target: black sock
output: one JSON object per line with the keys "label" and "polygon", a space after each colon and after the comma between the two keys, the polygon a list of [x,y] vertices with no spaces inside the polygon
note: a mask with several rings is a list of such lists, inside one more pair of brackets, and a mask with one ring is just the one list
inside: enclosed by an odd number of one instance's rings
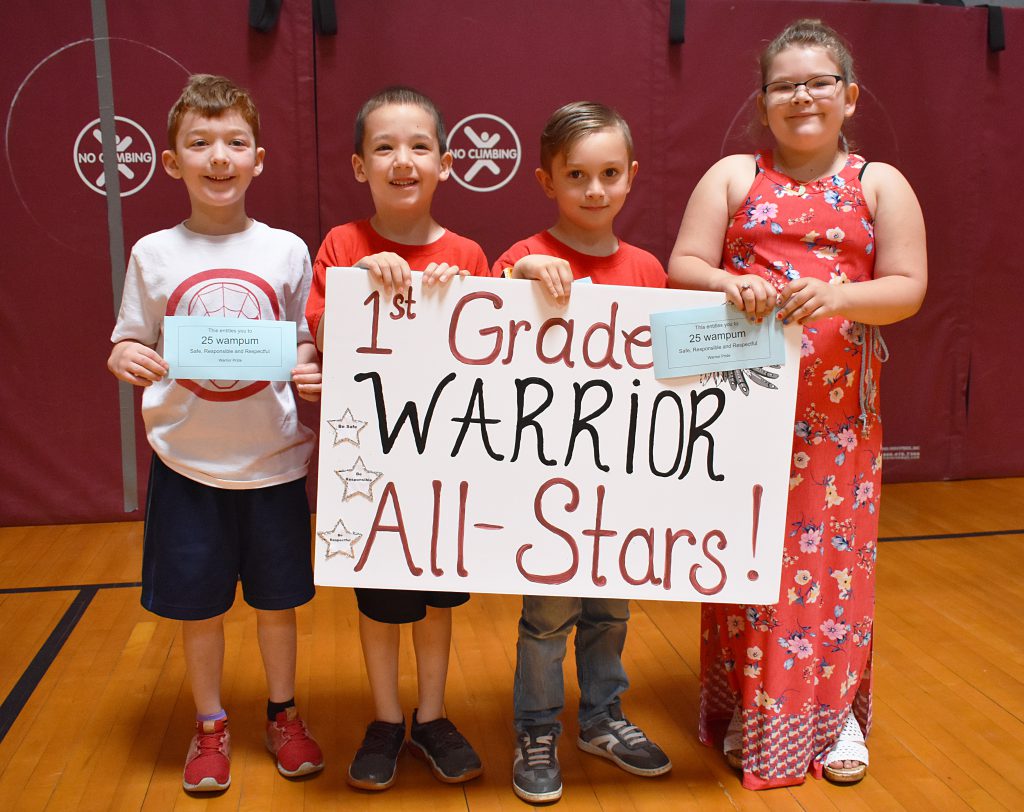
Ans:
{"label": "black sock", "polygon": [[274,702],[268,699],[267,708],[267,719],[272,722],[276,720],[277,714],[282,712],[295,705],[294,697],[283,702]]}

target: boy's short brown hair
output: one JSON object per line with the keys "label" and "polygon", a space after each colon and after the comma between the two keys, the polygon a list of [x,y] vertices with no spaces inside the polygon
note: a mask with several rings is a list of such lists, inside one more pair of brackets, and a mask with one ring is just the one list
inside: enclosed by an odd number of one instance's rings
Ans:
{"label": "boy's short brown hair", "polygon": [[410,87],[404,86],[391,86],[380,91],[365,102],[356,116],[354,132],[354,153],[362,156],[366,120],[370,113],[386,105],[407,105],[418,106],[430,114],[435,119],[435,132],[441,156],[447,151],[446,131],[441,113],[435,102],[424,94]]}
{"label": "boy's short brown hair", "polygon": [[209,118],[217,118],[229,110],[236,109],[252,130],[255,142],[259,141],[260,120],[256,105],[248,92],[226,77],[208,74],[195,74],[190,77],[181,94],[169,112],[167,137],[169,148],[174,149],[179,128],[184,115],[191,111]]}
{"label": "boy's short brown hair", "polygon": [[564,105],[552,114],[542,132],[540,142],[540,159],[542,168],[550,173],[553,160],[558,154],[565,154],[584,136],[607,129],[618,129],[622,134],[626,145],[629,163],[634,160],[633,142],[630,129],[626,121],[615,109],[598,102],[580,101]]}

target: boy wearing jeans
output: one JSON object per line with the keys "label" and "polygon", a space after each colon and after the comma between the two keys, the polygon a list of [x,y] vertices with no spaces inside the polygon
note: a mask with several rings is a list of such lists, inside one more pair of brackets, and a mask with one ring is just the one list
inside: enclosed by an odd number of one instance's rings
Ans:
{"label": "boy wearing jeans", "polygon": [[[623,716],[619,698],[629,685],[621,659],[629,615],[628,600],[622,599],[524,595],[519,631],[513,701],[517,743],[513,772],[514,793],[527,802],[550,802],[561,798],[562,785],[556,745],[562,729],[558,718],[564,706],[563,663],[569,633],[575,628],[575,654],[580,693],[578,748],[610,760],[633,775],[654,776],[669,772],[671,763],[663,751]],[[638,168],[627,123],[616,111],[595,102],[576,102],[560,108],[551,116],[541,136],[541,166],[535,173],[545,193],[559,207],[556,225],[512,246],[497,260],[493,272],[513,277],[538,280],[556,301],[567,302],[573,280],[588,277],[593,283],[666,287],[666,274],[654,256],[615,237],[613,220],[622,208]]]}

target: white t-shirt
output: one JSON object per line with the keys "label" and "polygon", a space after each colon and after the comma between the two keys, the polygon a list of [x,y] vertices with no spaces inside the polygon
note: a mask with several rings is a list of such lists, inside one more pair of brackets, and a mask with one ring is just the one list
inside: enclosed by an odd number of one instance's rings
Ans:
{"label": "white t-shirt", "polygon": [[[183,225],[147,235],[135,244],[128,266],[122,304],[111,341],[134,340],[153,347],[162,355],[164,315],[227,317],[296,321],[298,343],[313,341],[303,312],[311,281],[311,264],[305,244],[295,235],[254,221],[246,231],[223,236],[194,234]],[[227,489],[258,488],[292,481],[306,474],[315,439],[312,431],[298,421],[291,382],[173,380],[166,377],[143,390],[142,413],[150,445],[169,468],[200,483]]]}

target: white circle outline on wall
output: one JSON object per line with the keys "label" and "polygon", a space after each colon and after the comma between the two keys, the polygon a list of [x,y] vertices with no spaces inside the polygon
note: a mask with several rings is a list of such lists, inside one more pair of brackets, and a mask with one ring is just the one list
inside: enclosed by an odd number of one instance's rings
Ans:
{"label": "white circle outline on wall", "polygon": [[[157,161],[156,149],[147,131],[138,123],[126,117],[120,116],[114,116],[115,122],[131,125],[137,131],[142,134],[146,140],[149,152],[152,157],[146,177],[136,186],[128,191],[120,191],[121,198],[130,196],[142,190],[148,183],[154,174]],[[84,173],[78,159],[81,144],[84,137],[100,125],[101,119],[97,118],[85,125],[75,140],[72,158],[77,174],[86,186],[97,193],[106,196],[106,189],[88,179]],[[102,156],[102,144],[100,144],[100,153]],[[101,162],[96,165],[102,167]]]}
{"label": "white circle outline on wall", "polygon": [[448,143],[450,149],[452,137],[468,122],[480,119],[496,121],[505,127],[511,135],[515,143],[516,153],[515,162],[507,177],[496,184],[486,187],[475,186],[462,179],[453,168],[451,172],[452,177],[463,187],[475,192],[490,192],[501,188],[510,182],[516,174],[521,163],[522,153],[521,144],[517,132],[509,123],[497,115],[486,113],[477,113],[464,117],[449,130]]}

